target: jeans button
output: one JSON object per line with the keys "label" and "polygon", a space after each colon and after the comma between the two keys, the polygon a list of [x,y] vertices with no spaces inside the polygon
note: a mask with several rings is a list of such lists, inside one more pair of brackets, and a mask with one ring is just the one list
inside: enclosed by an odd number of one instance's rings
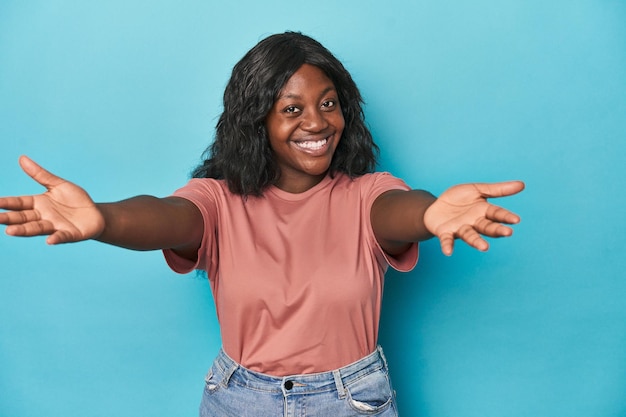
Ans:
{"label": "jeans button", "polygon": [[294,384],[293,385],[293,381],[289,380],[287,380],[284,384],[285,389],[290,390],[292,389]]}

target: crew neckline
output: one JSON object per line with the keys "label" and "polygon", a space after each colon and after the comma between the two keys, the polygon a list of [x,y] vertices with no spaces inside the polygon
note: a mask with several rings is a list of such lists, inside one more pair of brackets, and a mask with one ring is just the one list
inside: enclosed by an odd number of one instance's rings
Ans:
{"label": "crew neckline", "polygon": [[301,193],[293,193],[285,191],[272,184],[268,189],[268,191],[283,200],[290,201],[300,201],[305,199],[330,184],[333,179],[328,172],[325,177],[317,184],[309,189]]}

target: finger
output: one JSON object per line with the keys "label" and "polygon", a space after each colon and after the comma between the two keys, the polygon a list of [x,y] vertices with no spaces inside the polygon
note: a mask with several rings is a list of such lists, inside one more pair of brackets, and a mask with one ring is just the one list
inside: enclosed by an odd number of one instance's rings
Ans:
{"label": "finger", "polygon": [[35,221],[22,224],[12,225],[7,226],[5,233],[11,236],[31,237],[33,236],[48,235],[54,232],[54,228],[50,222],[43,221]]}
{"label": "finger", "polygon": [[489,247],[488,242],[484,239],[481,236],[472,226],[468,225],[463,225],[459,230],[457,234],[459,238],[466,242],[469,245],[481,251],[487,251]]}
{"label": "finger", "polygon": [[442,253],[443,251],[444,255],[449,256],[452,254],[454,246],[454,235],[451,233],[444,233],[439,237]]}
{"label": "finger", "polygon": [[75,242],[76,240],[68,231],[58,230],[53,233],[46,239],[46,243],[50,245],[62,244],[64,243]]}
{"label": "finger", "polygon": [[40,184],[47,188],[50,188],[66,181],[53,174],[42,167],[26,156],[22,155],[19,159],[19,163],[24,172]]}
{"label": "finger", "polygon": [[502,223],[512,224],[516,224],[520,222],[521,218],[516,214],[509,211],[501,207],[494,205],[489,205],[486,212],[485,217],[490,220]]}
{"label": "finger", "polygon": [[513,229],[507,226],[492,221],[484,218],[475,224],[474,229],[480,234],[491,237],[507,237],[513,235]]}
{"label": "finger", "polygon": [[0,213],[0,224],[11,225],[17,225],[40,220],[40,216],[36,211],[32,210],[25,210],[23,211],[18,211],[12,212]]}
{"label": "finger", "polygon": [[525,188],[525,184],[521,181],[505,181],[507,182],[489,183],[477,183],[473,184],[482,196],[487,198],[496,197],[501,197],[508,196],[516,194],[520,192]]}
{"label": "finger", "polygon": [[[8,197],[0,198],[0,209],[9,210],[27,210],[33,208],[34,201],[32,196],[23,196],[21,197]],[[1,214],[6,214],[5,212]]]}

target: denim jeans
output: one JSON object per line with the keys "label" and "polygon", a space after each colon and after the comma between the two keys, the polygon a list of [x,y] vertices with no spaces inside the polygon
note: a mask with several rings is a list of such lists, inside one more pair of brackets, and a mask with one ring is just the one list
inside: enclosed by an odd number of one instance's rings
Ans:
{"label": "denim jeans", "polygon": [[333,371],[311,374],[277,377],[248,370],[231,359],[221,350],[206,376],[204,392],[200,408],[200,417],[329,417],[364,416],[397,417],[395,394],[391,386],[386,360],[380,347],[375,352],[354,363]]}

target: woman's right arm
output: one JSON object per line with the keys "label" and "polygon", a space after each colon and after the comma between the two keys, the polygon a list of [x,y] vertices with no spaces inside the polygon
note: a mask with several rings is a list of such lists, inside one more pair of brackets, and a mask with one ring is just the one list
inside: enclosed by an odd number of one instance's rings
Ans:
{"label": "woman's right arm", "polygon": [[176,197],[159,198],[148,196],[140,196],[114,203],[94,203],[90,196],[82,188],[47,171],[25,156],[21,156],[19,162],[23,170],[36,181],[48,190],[42,194],[29,196],[0,198],[0,208],[8,211],[0,213],[0,224],[7,224],[6,233],[13,236],[27,236],[48,235],[47,243],[54,244],[75,242],[92,239],[135,250],[148,250],[170,248],[185,258],[195,259],[201,243],[203,228],[202,216],[198,208],[192,203],[184,199]]}
{"label": "woman's right arm", "polygon": [[182,257],[193,260],[197,257],[197,252],[201,244],[203,229],[203,219],[200,211],[191,201],[178,197],[159,198],[145,195],[135,197],[115,203],[99,203],[95,205],[104,219],[104,228],[100,234],[93,238],[99,241],[134,250],[173,249]]}

